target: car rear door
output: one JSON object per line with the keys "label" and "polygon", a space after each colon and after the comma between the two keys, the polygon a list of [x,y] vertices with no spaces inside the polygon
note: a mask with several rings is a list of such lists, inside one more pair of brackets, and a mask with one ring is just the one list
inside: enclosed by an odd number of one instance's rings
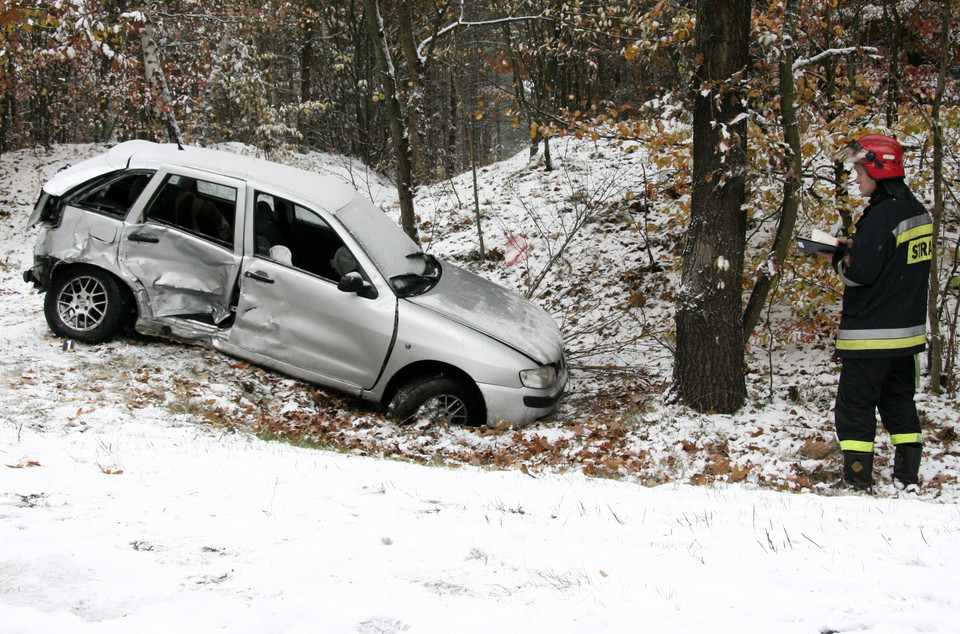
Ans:
{"label": "car rear door", "polygon": [[119,262],[127,273],[138,280],[147,296],[152,318],[185,317],[208,319],[213,323],[220,323],[230,315],[230,305],[240,267],[241,251],[239,246],[242,235],[245,183],[240,180],[186,168],[165,166],[158,171],[159,185],[140,213],[134,213],[122,229]]}
{"label": "car rear door", "polygon": [[[224,351],[313,382],[355,393],[374,387],[389,354],[395,330],[397,299],[383,281],[366,274],[373,264],[353,244],[345,245],[341,236],[320,213],[278,197],[267,196],[278,216],[279,236],[288,252],[289,260],[279,261],[252,249],[255,222],[248,223],[247,250],[242,261],[239,296],[234,325],[214,338],[214,346]],[[339,273],[333,271],[330,262],[341,247],[352,251],[362,275],[378,287],[376,292],[360,294],[338,290]],[[258,204],[264,196],[258,191],[253,196]]]}

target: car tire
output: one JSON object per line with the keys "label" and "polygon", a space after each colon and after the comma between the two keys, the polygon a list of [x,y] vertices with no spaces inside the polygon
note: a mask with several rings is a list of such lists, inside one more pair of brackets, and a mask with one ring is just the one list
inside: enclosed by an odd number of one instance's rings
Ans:
{"label": "car tire", "polygon": [[446,375],[435,375],[417,379],[400,388],[391,400],[388,410],[388,416],[403,424],[424,420],[432,424],[439,423],[461,426],[478,426],[484,423],[485,416],[480,396],[462,381]]}
{"label": "car tire", "polygon": [[118,280],[108,273],[93,267],[78,267],[56,277],[47,291],[44,303],[44,314],[50,328],[58,336],[86,343],[99,343],[113,338],[123,327],[129,306],[127,295]]}

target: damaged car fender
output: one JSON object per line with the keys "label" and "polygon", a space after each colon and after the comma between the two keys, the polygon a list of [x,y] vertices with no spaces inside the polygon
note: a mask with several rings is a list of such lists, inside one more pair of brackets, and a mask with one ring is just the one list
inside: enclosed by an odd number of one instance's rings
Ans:
{"label": "damaged car fender", "polygon": [[44,293],[44,316],[56,335],[91,343],[107,340],[135,318],[136,331],[204,345],[314,383],[378,402],[397,420],[461,424],[530,423],[557,410],[567,379],[562,338],[554,320],[537,305],[481,277],[434,257],[403,232],[395,220],[350,186],[316,173],[229,152],[131,140],[60,172],[45,184],[29,222],[40,226],[32,266],[23,277]]}

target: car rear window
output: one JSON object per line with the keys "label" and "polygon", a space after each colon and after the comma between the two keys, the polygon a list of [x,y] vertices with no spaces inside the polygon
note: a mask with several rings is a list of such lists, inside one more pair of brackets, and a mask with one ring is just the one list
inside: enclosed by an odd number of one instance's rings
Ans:
{"label": "car rear window", "polygon": [[124,218],[142,192],[152,175],[153,171],[136,171],[116,173],[100,178],[81,189],[80,193],[70,202],[74,206],[117,218]]}

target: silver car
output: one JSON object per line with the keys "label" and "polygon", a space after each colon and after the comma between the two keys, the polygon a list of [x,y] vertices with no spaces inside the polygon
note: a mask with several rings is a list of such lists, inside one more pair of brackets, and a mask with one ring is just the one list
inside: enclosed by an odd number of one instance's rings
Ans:
{"label": "silver car", "polygon": [[532,422],[556,410],[567,379],[561,335],[552,317],[531,302],[473,274],[426,254],[385,214],[350,187],[312,173],[263,160],[212,150],[131,140],[59,173],[45,185],[29,222],[40,225],[33,266],[23,277],[46,293],[43,312],[52,331],[61,337],[88,343],[106,341],[131,324],[139,332],[208,346],[292,376],[378,402],[397,420],[429,419],[464,425]]}

